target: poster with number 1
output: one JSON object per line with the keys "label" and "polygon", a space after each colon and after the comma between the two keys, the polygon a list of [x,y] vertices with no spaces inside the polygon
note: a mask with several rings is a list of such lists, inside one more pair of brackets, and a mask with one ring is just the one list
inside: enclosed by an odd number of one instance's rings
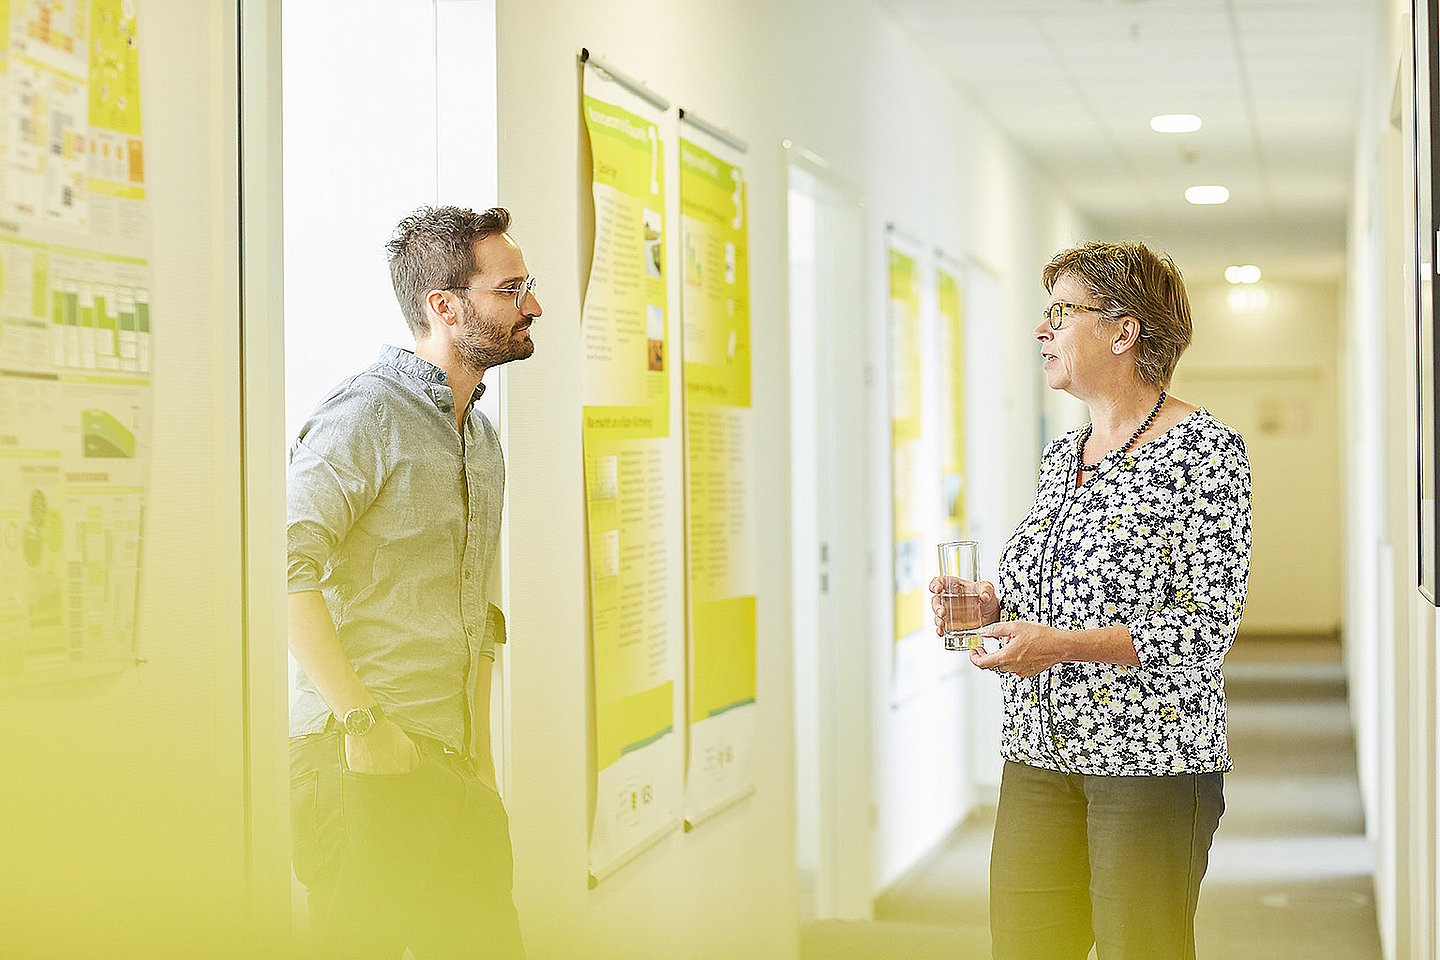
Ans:
{"label": "poster with number 1", "polygon": [[675,720],[680,688],[683,586],[674,572],[683,561],[677,533],[682,513],[679,439],[671,429],[670,406],[673,370],[665,268],[665,167],[658,111],[588,64],[582,108],[592,159],[592,194],[596,211],[593,256],[582,313],[582,429],[590,584],[594,695],[595,805],[589,852],[591,882],[603,881],[636,854],[678,827],[683,746]]}

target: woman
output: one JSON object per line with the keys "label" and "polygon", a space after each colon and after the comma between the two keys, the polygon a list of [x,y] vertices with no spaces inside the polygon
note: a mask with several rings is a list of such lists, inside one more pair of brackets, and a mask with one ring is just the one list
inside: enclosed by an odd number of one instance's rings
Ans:
{"label": "woman", "polygon": [[[1194,912],[1213,834],[1223,810],[1223,773],[1228,770],[1221,660],[1236,634],[1246,591],[1250,546],[1250,475],[1242,438],[1207,412],[1165,393],[1176,363],[1192,337],[1189,304],[1177,267],[1140,244],[1089,243],[1057,254],[1042,272],[1050,304],[1035,331],[1048,384],[1088,403],[1092,422],[1053,441],[1044,452],[1034,503],[998,559],[998,587],[980,583],[985,637],[999,640],[999,649],[971,651],[974,666],[1001,674],[1004,696],[1003,775],[991,860],[991,923],[994,958],[1085,958],[1093,941],[1100,960],[1194,960]],[[939,579],[931,583],[936,623],[943,633],[947,615]]]}

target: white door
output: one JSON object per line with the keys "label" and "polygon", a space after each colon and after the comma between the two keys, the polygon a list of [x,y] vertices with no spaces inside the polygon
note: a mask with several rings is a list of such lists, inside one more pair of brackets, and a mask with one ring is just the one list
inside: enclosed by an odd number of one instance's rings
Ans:
{"label": "white door", "polygon": [[791,423],[797,835],[800,910],[804,918],[868,919],[872,914],[872,838],[871,719],[867,637],[870,560],[867,555],[867,371],[864,353],[863,213],[857,193],[796,150],[789,151],[789,250],[792,410]]}

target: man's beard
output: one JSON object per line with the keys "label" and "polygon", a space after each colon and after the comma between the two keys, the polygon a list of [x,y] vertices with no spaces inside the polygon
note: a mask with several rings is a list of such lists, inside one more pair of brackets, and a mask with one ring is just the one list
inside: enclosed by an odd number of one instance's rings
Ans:
{"label": "man's beard", "polygon": [[476,370],[482,370],[520,359],[528,358],[534,351],[534,344],[528,337],[522,340],[511,340],[510,333],[514,330],[500,330],[486,325],[480,318],[472,303],[464,298],[459,298],[462,305],[462,332],[455,342],[455,349],[464,363]]}

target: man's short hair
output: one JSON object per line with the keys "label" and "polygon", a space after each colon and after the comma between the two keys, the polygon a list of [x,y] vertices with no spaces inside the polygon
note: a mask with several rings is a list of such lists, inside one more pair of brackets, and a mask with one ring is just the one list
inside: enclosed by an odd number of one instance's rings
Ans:
{"label": "man's short hair", "polygon": [[425,295],[430,290],[464,286],[476,270],[473,244],[484,237],[505,233],[510,226],[511,216],[507,208],[495,207],[478,214],[471,210],[452,206],[429,207],[425,205],[400,221],[386,246],[393,286],[404,318],[417,339],[429,335],[429,324],[425,309]]}
{"label": "man's short hair", "polygon": [[1136,344],[1136,373],[1141,380],[1162,390],[1168,389],[1176,364],[1192,338],[1191,308],[1179,268],[1168,255],[1158,255],[1140,242],[1111,243],[1091,241],[1055,254],[1043,270],[1043,284],[1048,293],[1062,276],[1071,275],[1087,285],[1103,306],[1096,334],[1108,337],[1107,327],[1128,315],[1140,321],[1141,335]]}

